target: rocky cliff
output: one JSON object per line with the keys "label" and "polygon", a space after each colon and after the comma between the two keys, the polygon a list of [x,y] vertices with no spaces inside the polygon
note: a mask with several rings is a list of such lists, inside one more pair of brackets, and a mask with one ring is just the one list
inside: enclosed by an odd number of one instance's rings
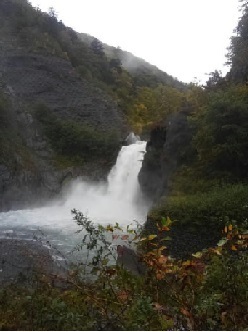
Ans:
{"label": "rocky cliff", "polygon": [[[108,54],[106,47],[96,39],[86,42],[79,38],[77,32],[58,21],[55,12],[44,13],[32,7],[28,0],[0,0],[0,210],[23,208],[35,203],[39,203],[59,193],[64,182],[69,178],[81,175],[86,175],[97,179],[105,177],[115,161],[121,143],[128,133],[127,120],[130,126],[137,122],[136,113],[132,111],[136,104],[137,91],[142,87],[156,88],[160,84],[177,87],[180,91],[186,88],[183,83],[143,61],[132,56],[130,61],[138,68],[125,68],[128,55],[118,56],[118,49],[114,49]],[[151,171],[147,154],[141,178],[145,192],[151,186],[156,187],[156,174],[153,183],[146,184],[146,171],[154,175],[160,166],[155,166],[155,172]]]}
{"label": "rocky cliff", "polygon": [[44,133],[41,124],[35,119],[33,110],[36,104],[44,104],[57,119],[68,120],[91,127],[97,132],[115,132],[119,140],[123,139],[128,131],[122,114],[114,101],[101,90],[84,80],[78,75],[69,61],[55,56],[28,52],[20,46],[16,37],[5,34],[0,43],[0,83],[1,95],[4,100],[2,107],[2,112],[5,123],[0,127],[0,210],[4,210],[22,208],[42,201],[59,193],[63,182],[66,178],[84,174],[101,177],[108,171],[110,163],[103,169],[97,168],[95,163],[91,165],[87,164],[75,167],[68,165],[58,168],[55,162],[56,155],[48,139]]}
{"label": "rocky cliff", "polygon": [[[188,157],[189,146],[192,139],[192,127],[189,125],[188,118],[191,112],[191,107],[188,105],[184,105],[179,112],[171,114],[164,122],[154,127],[151,131],[150,139],[147,144],[146,152],[139,176],[139,181],[143,191],[154,203],[153,207],[148,216],[145,226],[144,232],[148,234],[157,234],[158,230],[156,225],[160,221],[162,217],[167,217],[167,215],[161,215],[158,220],[152,216],[160,202],[162,195],[165,201],[172,189],[172,180],[175,173]],[[175,223],[172,227],[170,232],[165,232],[164,237],[170,235],[172,241],[164,243],[169,249],[170,254],[179,258],[186,258],[193,253],[217,243],[219,237],[219,233],[213,232],[207,228],[203,230],[200,235],[186,226],[182,226]]]}
{"label": "rocky cliff", "polygon": [[163,195],[167,195],[169,191],[171,177],[178,167],[179,166],[192,138],[192,132],[187,120],[187,118],[191,111],[190,107],[188,105],[184,105],[179,112],[171,114],[164,122],[154,126],[151,131],[150,138],[147,144],[146,152],[140,173],[139,174],[139,182],[144,193],[151,199],[156,201]]}

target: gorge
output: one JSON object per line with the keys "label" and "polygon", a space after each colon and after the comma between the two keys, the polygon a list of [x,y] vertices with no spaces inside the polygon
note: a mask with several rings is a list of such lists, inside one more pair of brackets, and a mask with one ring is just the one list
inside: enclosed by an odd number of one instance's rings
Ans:
{"label": "gorge", "polygon": [[146,142],[136,141],[135,143],[122,147],[117,158],[116,163],[111,170],[107,178],[107,182],[90,182],[79,178],[73,181],[63,189],[60,200],[54,200],[39,208],[4,212],[0,213],[0,238],[3,239],[27,240],[31,241],[38,236],[45,245],[47,241],[65,254],[69,252],[76,247],[77,242],[82,238],[76,234],[78,227],[72,220],[71,211],[74,207],[79,210],[95,223],[99,223],[103,225],[119,223],[120,226],[125,227],[132,224],[135,228],[135,222],[144,223],[146,219],[146,215],[151,203],[143,198],[138,181],[138,176],[145,151]]}

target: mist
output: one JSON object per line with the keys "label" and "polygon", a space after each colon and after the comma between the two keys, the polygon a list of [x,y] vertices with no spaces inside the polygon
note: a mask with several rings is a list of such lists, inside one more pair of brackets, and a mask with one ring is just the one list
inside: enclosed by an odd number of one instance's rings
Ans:
{"label": "mist", "polygon": [[5,212],[0,214],[0,238],[6,238],[32,240],[39,235],[46,241],[56,246],[66,248],[67,252],[73,248],[80,239],[80,236],[76,233],[79,227],[73,220],[71,210],[75,208],[80,211],[92,221],[104,225],[117,223],[124,228],[128,225],[135,227],[137,222],[141,224],[145,222],[150,203],[143,198],[137,178],[144,155],[146,142],[138,142],[127,146],[123,146],[119,154],[115,165],[110,172],[106,182],[91,182],[78,179],[72,182],[63,190],[61,199],[49,203],[45,206],[41,208]]}

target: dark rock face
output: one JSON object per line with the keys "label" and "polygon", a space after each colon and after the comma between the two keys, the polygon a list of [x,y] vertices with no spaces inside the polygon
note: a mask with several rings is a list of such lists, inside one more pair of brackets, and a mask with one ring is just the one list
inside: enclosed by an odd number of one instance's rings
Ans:
{"label": "dark rock face", "polygon": [[[165,238],[169,236],[172,239],[169,241],[164,241],[163,243],[167,248],[164,252],[165,255],[170,255],[175,258],[180,259],[188,259],[192,258],[192,254],[207,248],[216,246],[221,237],[221,227],[209,227],[208,224],[203,227],[200,227],[192,229],[189,224],[183,226],[175,222],[171,227],[170,231],[165,231],[159,234],[160,238]],[[157,224],[149,215],[144,228],[144,234],[157,234],[158,230],[156,224]]]}
{"label": "dark rock face", "polygon": [[[8,114],[9,127],[18,140],[21,152],[13,148],[12,155],[12,164],[0,159],[0,211],[23,208],[35,205],[39,205],[53,197],[59,193],[65,180],[82,175],[99,179],[105,176],[109,169],[103,169],[98,165],[88,165],[87,169],[79,167],[66,167],[59,170],[54,163],[54,153],[46,138],[43,134],[39,125],[32,116],[32,105],[39,103],[46,105],[58,118],[65,120],[71,120],[104,132],[110,132],[115,131],[119,136],[120,141],[127,136],[127,127],[123,115],[115,103],[101,90],[95,87],[90,83],[80,78],[69,61],[56,57],[27,52],[21,48],[13,37],[2,41],[0,45],[0,92],[6,96],[11,103],[7,110]],[[4,148],[0,139],[0,149]]]}
{"label": "dark rock face", "polygon": [[192,254],[207,248],[211,247],[216,246],[221,237],[221,230],[216,228],[209,228],[207,224],[205,228],[193,230],[189,230],[182,226],[174,225],[171,229],[170,234],[169,234],[172,239],[172,241],[167,242],[167,246],[169,250],[170,255],[176,258],[182,259],[186,259],[190,258]]}
{"label": "dark rock face", "polygon": [[[172,176],[177,169],[184,161],[188,151],[192,137],[192,129],[187,121],[187,117],[190,113],[190,109],[184,108],[179,112],[171,115],[165,123],[153,129],[150,136],[150,140],[147,144],[147,152],[145,156],[139,176],[140,185],[144,193],[156,203],[161,196],[167,196],[170,191],[170,181]],[[188,227],[183,227],[175,223],[171,228],[170,232],[165,232],[163,237],[170,236],[172,240],[163,244],[169,248],[169,253],[173,256],[179,258],[187,258],[193,253],[214,245],[218,242],[219,238],[220,230],[210,229],[207,224],[205,229],[193,230]],[[157,234],[157,229],[156,223],[149,215],[145,225],[144,233],[149,234]]]}
{"label": "dark rock face", "polygon": [[173,173],[177,168],[181,161],[182,156],[192,137],[192,133],[187,121],[188,110],[183,110],[168,117],[166,122],[154,128],[151,132],[150,139],[147,144],[147,149],[139,176],[139,182],[144,193],[150,198],[156,201],[160,197],[167,194],[169,190],[170,179]]}
{"label": "dark rock face", "polygon": [[129,248],[124,245],[118,245],[117,248],[117,253],[118,255],[116,263],[123,268],[135,275],[141,275],[145,273],[146,271],[145,265],[141,261],[139,256],[135,252],[135,251]]}
{"label": "dark rock face", "polygon": [[80,78],[70,63],[66,60],[51,56],[45,56],[37,54],[29,54],[22,51],[5,52],[4,56],[0,57],[0,62],[1,78],[11,96],[22,102],[43,103],[56,113],[56,115],[62,118],[79,121],[93,126],[102,130],[116,130],[123,135],[126,131],[122,114],[115,103],[101,90],[93,86],[88,82]]}
{"label": "dark rock face", "polygon": [[0,285],[2,285],[20,282],[21,285],[26,284],[30,287],[32,279],[34,278],[36,274],[44,273],[48,276],[57,275],[65,279],[67,272],[65,268],[53,259],[52,254],[49,250],[36,241],[31,241],[7,239],[0,239],[0,259],[1,263],[0,268]]}
{"label": "dark rock face", "polygon": [[[167,196],[170,191],[170,179],[179,166],[186,163],[185,162],[192,152],[189,147],[193,134],[193,130],[186,119],[190,113],[190,107],[183,109],[179,112],[171,115],[164,124],[153,129],[151,133],[150,140],[147,144],[147,151],[139,177],[141,187],[146,194],[153,199],[156,204],[161,196]],[[167,241],[164,244],[168,249],[169,254],[177,258],[183,259],[190,258],[191,254],[209,247],[216,245],[220,238],[222,229],[216,226],[212,227],[208,224],[196,228],[189,224],[183,226],[176,222],[173,223],[169,232],[165,232],[159,235],[163,238],[167,236],[171,236],[171,241]],[[156,234],[158,230],[156,224],[158,223],[149,214],[143,231],[147,234]]]}

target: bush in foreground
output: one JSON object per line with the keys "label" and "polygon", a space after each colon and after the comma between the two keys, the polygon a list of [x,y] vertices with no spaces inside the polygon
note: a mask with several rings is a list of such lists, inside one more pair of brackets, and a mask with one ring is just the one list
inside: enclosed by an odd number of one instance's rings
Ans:
{"label": "bush in foreground", "polygon": [[[13,285],[3,288],[0,293],[0,329],[5,330],[157,330],[242,330],[246,328],[248,323],[247,307],[248,303],[247,293],[248,277],[248,234],[229,223],[223,230],[223,237],[216,246],[196,253],[188,260],[176,260],[169,256],[165,246],[161,246],[160,241],[156,241],[157,235],[140,238],[137,231],[129,229],[123,234],[118,224],[106,227],[96,226],[79,212],[74,210],[74,217],[84,234],[82,244],[90,249],[91,257],[87,264],[91,277],[91,282],[86,277],[84,266],[71,271],[65,281],[66,287],[56,287],[52,285],[59,276],[52,276],[39,275],[36,287],[24,288]],[[122,240],[148,249],[139,258],[145,266],[145,272],[141,275],[136,275],[117,264],[110,264],[112,252],[108,244],[118,237]],[[169,218],[163,218],[157,225],[159,233],[169,231],[172,223]]]}

